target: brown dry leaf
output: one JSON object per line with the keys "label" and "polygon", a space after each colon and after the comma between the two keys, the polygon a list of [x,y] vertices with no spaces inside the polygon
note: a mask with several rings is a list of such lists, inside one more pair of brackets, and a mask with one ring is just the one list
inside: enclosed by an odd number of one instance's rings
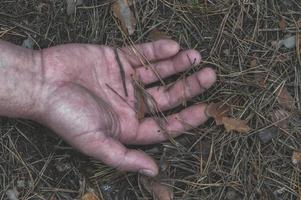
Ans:
{"label": "brown dry leaf", "polygon": [[171,39],[171,35],[170,37],[168,34],[157,29],[153,29],[149,34],[148,37],[150,40],[155,41],[163,39]]}
{"label": "brown dry leaf", "polygon": [[130,8],[129,5],[128,0],[118,0],[112,5],[112,9],[115,16],[116,17],[118,18],[122,25],[123,30],[124,30],[130,35],[132,35],[134,33],[136,24],[136,20],[133,13]]}
{"label": "brown dry leaf", "polygon": [[144,188],[151,194],[152,194],[155,199],[160,200],[172,200],[173,198],[173,191],[171,187],[167,185],[161,183],[160,180],[156,180],[153,178],[142,176],[140,180]]}
{"label": "brown dry leaf", "polygon": [[222,123],[223,123],[227,132],[229,132],[233,130],[238,132],[241,133],[246,133],[250,131],[251,129],[248,125],[246,120],[243,120],[226,117],[223,117],[222,119]]}
{"label": "brown dry leaf", "polygon": [[279,22],[279,26],[281,31],[285,31],[285,30],[287,26],[287,24],[284,18],[282,16]]}
{"label": "brown dry leaf", "polygon": [[292,163],[296,165],[300,163],[301,163],[301,152],[297,151],[294,151],[292,155]]}
{"label": "brown dry leaf", "polygon": [[81,198],[81,200],[100,200],[94,192],[88,192],[84,194]]}
{"label": "brown dry leaf", "polygon": [[275,125],[276,125],[282,129],[287,129],[288,127],[288,121],[289,113],[286,111],[282,109],[278,109],[280,110],[276,110],[271,114],[272,122],[276,122]]}
{"label": "brown dry leaf", "polygon": [[217,125],[222,125],[222,118],[226,116],[227,116],[230,111],[230,107],[225,104],[221,102],[217,102],[219,103],[210,103],[207,107],[205,111],[207,116],[209,117],[213,117],[214,118]]}
{"label": "brown dry leaf", "polygon": [[278,89],[277,94],[277,100],[280,105],[284,108],[290,110],[294,110],[296,108],[295,105],[295,101],[294,99],[288,91],[286,87],[285,86],[283,87]]}

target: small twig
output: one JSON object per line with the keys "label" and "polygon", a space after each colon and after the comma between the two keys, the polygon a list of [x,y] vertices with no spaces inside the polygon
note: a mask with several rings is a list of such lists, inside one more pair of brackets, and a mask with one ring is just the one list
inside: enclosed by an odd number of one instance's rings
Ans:
{"label": "small twig", "polygon": [[120,71],[122,82],[124,90],[125,96],[128,97],[127,86],[126,88],[125,73],[124,68],[120,60],[119,55],[117,49],[118,48],[114,48],[115,58],[118,64]]}

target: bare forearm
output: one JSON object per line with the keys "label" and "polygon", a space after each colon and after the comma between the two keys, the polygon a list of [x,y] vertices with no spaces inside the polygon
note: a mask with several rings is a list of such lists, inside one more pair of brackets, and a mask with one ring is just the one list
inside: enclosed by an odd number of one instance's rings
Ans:
{"label": "bare forearm", "polygon": [[23,48],[4,41],[0,41],[0,116],[16,117],[29,118],[33,117],[37,109],[36,100],[39,91],[41,87],[39,83],[41,79],[40,74],[41,60],[41,56],[39,56],[39,52]]}

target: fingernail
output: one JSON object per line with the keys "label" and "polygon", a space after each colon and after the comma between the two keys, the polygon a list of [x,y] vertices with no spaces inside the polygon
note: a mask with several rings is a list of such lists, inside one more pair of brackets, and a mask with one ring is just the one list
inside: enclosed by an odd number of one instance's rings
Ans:
{"label": "fingernail", "polygon": [[154,171],[147,169],[143,169],[139,170],[139,173],[143,174],[147,176],[155,176],[156,174],[155,175]]}

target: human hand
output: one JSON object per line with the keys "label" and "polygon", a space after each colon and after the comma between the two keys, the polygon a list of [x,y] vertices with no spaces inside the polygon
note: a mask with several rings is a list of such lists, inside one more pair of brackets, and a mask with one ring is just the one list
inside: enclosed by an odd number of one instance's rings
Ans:
{"label": "human hand", "polygon": [[[158,80],[158,76],[153,72],[152,67],[163,78],[188,69],[193,61],[195,65],[200,63],[201,59],[200,54],[194,50],[190,50],[179,52],[179,45],[175,42],[167,39],[155,42],[136,45],[135,49],[151,62],[153,66],[143,66],[140,61],[145,59],[134,53],[130,47],[121,48],[117,51],[125,73],[125,84],[128,95],[126,97],[120,70],[120,66],[116,59],[116,55],[111,47],[83,44],[68,44],[45,49],[32,54],[37,58],[34,65],[40,65],[39,70],[35,74],[34,80],[36,91],[34,97],[35,112],[29,117],[50,127],[67,142],[82,152],[120,170],[141,172],[152,177],[159,172],[155,161],[141,151],[128,149],[122,144],[149,144],[159,142],[167,139],[166,133],[173,137],[178,136],[181,132],[201,124],[207,120],[204,104],[193,105],[176,114],[167,116],[165,126],[165,134],[154,118],[148,117],[138,121],[136,110],[136,100],[133,82],[138,80],[147,85]],[[170,109],[180,104],[184,96],[189,99],[201,93],[215,82],[216,76],[214,71],[208,67],[175,84],[168,90],[163,86],[153,87],[146,90],[157,103],[158,108],[163,111]]]}

